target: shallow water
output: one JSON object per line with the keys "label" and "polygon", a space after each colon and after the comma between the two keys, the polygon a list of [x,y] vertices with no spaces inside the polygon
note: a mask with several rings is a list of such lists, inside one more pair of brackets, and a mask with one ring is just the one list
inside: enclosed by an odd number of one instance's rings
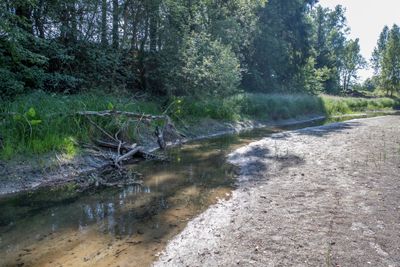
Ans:
{"label": "shallow water", "polygon": [[0,266],[147,266],[152,263],[169,239],[181,231],[189,220],[220,199],[229,197],[235,183],[235,168],[226,162],[226,155],[234,149],[279,131],[317,125],[324,122],[316,122],[280,128],[267,128],[257,129],[239,134],[227,135],[211,139],[193,142],[167,151],[170,162],[147,162],[130,167],[143,174],[144,185],[129,186],[122,188],[112,188],[77,195],[72,187],[58,190],[45,190],[22,194],[11,198],[0,200]]}

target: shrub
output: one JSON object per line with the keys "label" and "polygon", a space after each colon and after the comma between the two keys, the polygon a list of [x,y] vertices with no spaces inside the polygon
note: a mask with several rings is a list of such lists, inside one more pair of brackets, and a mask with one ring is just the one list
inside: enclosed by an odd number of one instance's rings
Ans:
{"label": "shrub", "polygon": [[163,61],[161,69],[167,72],[165,83],[167,87],[169,95],[188,96],[199,99],[209,97],[226,97],[234,94],[238,92],[238,88],[241,78],[239,61],[229,46],[224,45],[220,42],[216,40],[212,40],[208,35],[202,34],[190,36],[184,39],[184,43],[178,53],[178,62]]}

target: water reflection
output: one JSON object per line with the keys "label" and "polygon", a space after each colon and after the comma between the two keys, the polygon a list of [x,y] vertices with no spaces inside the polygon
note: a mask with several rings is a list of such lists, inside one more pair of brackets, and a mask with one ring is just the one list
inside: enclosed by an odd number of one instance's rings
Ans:
{"label": "water reflection", "polygon": [[[0,266],[30,265],[37,266],[54,266],[57,261],[74,266],[89,265],[102,266],[124,264],[143,266],[149,265],[155,257],[156,252],[162,249],[167,240],[180,231],[189,219],[204,210],[218,198],[224,198],[232,189],[234,182],[235,168],[226,163],[226,155],[238,147],[276,132],[283,131],[278,128],[264,128],[243,133],[239,135],[228,135],[217,138],[190,143],[180,148],[171,149],[167,151],[170,162],[146,162],[132,168],[144,175],[144,184],[104,190],[76,195],[74,190],[57,191],[45,190],[30,194],[25,194],[0,201]],[[309,124],[296,127],[311,126]]]}
{"label": "water reflection", "polygon": [[[164,242],[183,227],[187,220],[214,202],[217,197],[224,197],[233,187],[234,168],[225,162],[226,153],[230,152],[231,146],[241,142],[239,137],[226,136],[209,141],[203,141],[178,148],[172,149],[167,152],[171,161],[166,163],[150,162],[131,167],[144,175],[144,184],[104,190],[100,192],[88,193],[79,196],[73,195],[68,191],[50,192],[46,190],[32,194],[27,194],[0,201],[0,260],[0,266],[17,265],[20,260],[29,265],[41,265],[46,263],[42,259],[66,257],[66,251],[72,249],[74,256],[82,252],[69,247],[85,243],[86,251],[93,240],[97,240],[93,246],[99,251],[95,253],[102,253],[100,248],[105,244],[113,246],[117,240],[131,238],[135,241],[125,241],[135,245],[135,252],[148,253],[141,263],[148,264],[154,256],[154,252],[143,252],[144,249],[157,248]],[[33,254],[24,253],[33,249],[37,252]],[[52,248],[56,242],[61,249]],[[71,255],[66,261],[72,261]]]}

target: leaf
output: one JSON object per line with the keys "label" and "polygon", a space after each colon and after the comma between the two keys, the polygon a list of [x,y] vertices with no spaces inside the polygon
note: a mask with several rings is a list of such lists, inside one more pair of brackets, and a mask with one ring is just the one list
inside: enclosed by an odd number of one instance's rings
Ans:
{"label": "leaf", "polygon": [[32,126],[41,124],[42,122],[42,120],[30,120],[30,123]]}
{"label": "leaf", "polygon": [[33,118],[36,116],[36,110],[32,107],[30,108],[29,109],[26,114],[28,117]]}
{"label": "leaf", "polygon": [[13,117],[14,120],[17,121],[21,121],[23,118],[21,114],[15,114]]}
{"label": "leaf", "polygon": [[108,110],[113,110],[114,108],[114,106],[110,101],[107,106]]}

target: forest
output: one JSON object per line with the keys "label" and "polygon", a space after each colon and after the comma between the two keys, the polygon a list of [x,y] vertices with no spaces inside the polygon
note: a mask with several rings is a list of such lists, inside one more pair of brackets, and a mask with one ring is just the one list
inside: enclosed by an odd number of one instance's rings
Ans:
{"label": "forest", "polygon": [[[350,29],[346,21],[346,9],[339,5],[332,9],[322,7],[317,0],[215,0],[65,0],[5,0],[0,2],[0,94],[2,121],[2,155],[9,155],[19,150],[47,151],[66,146],[62,136],[69,136],[83,127],[80,121],[73,126],[60,119],[48,119],[47,114],[73,111],[115,109],[148,113],[168,113],[180,122],[193,117],[210,117],[215,119],[234,120],[249,118],[288,119],[300,114],[323,113],[345,113],[373,109],[394,108],[398,103],[395,97],[400,89],[400,31],[398,26],[385,27],[379,37],[371,60],[361,57],[359,40],[349,38]],[[361,84],[357,81],[357,71],[373,64],[375,75]],[[326,95],[351,96],[367,95],[393,96],[377,100],[331,98]],[[9,114],[18,114],[11,120]]]}
{"label": "forest", "polygon": [[[354,85],[357,71],[368,63],[360,54],[359,41],[350,39],[344,8],[339,6],[332,10],[319,6],[316,0],[271,0],[231,1],[133,0],[4,0],[0,5],[1,12],[0,23],[0,93],[4,100],[35,90],[57,93],[71,94],[93,90],[108,92],[128,92],[132,94],[144,93],[159,96],[226,97],[242,91],[267,93],[274,92],[292,93],[296,92],[340,94],[347,91]],[[391,75],[387,65],[397,65],[398,72],[399,27],[383,29],[373,56],[373,62],[377,74],[387,78],[381,82],[388,91],[398,91],[398,81],[391,81]]]}

